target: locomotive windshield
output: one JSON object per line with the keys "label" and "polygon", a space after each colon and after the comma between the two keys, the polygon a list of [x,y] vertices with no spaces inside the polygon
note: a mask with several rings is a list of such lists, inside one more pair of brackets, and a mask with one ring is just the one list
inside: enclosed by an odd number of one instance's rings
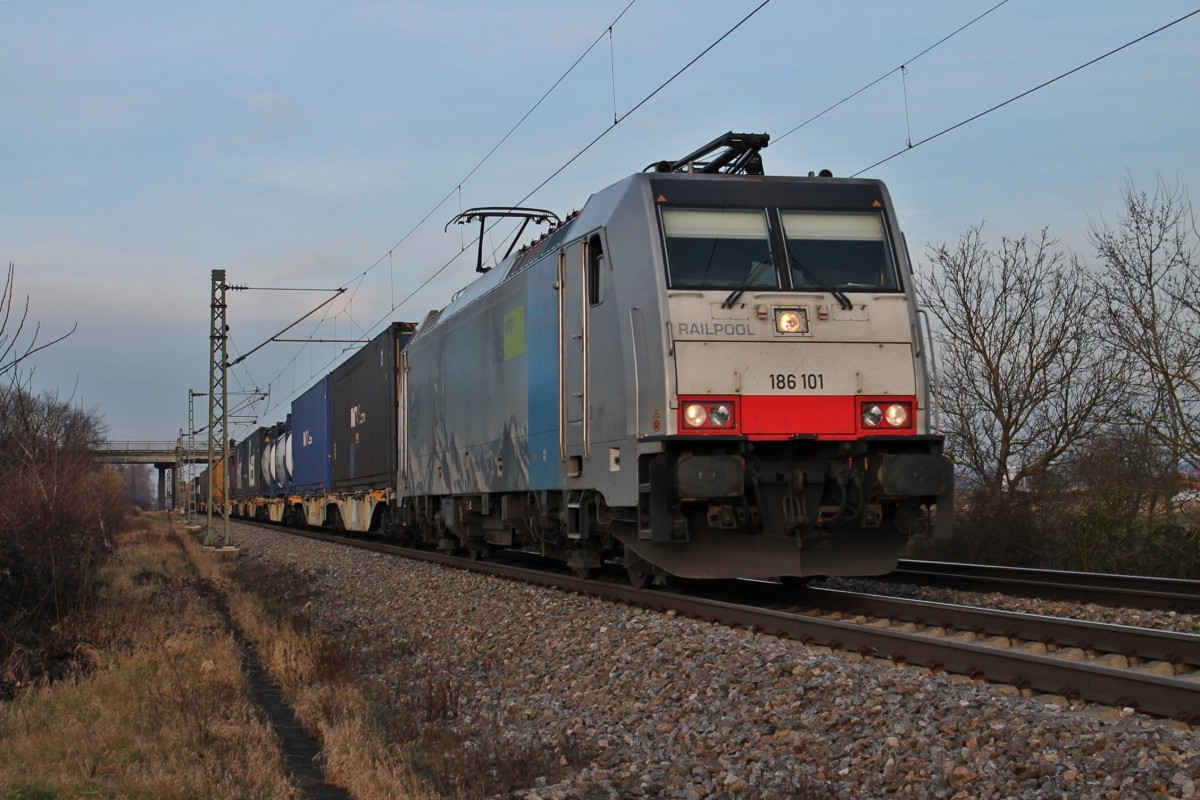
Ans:
{"label": "locomotive windshield", "polygon": [[675,209],[662,209],[662,217],[670,282],[673,288],[696,289],[779,288],[779,280],[776,270],[768,266],[772,261],[770,240],[765,210],[699,209]]}
{"label": "locomotive windshield", "polygon": [[[876,211],[793,211],[770,209],[746,209],[661,208],[661,214],[670,284],[674,289],[772,289],[815,290],[825,292],[894,291],[899,288],[897,273],[881,214]],[[770,229],[782,230],[782,242],[773,236]],[[786,248],[786,257],[778,257],[781,246]]]}
{"label": "locomotive windshield", "polygon": [[880,214],[872,212],[785,212],[781,216],[788,252],[793,288],[841,289],[851,291],[874,290],[894,290],[898,288],[896,274]]}

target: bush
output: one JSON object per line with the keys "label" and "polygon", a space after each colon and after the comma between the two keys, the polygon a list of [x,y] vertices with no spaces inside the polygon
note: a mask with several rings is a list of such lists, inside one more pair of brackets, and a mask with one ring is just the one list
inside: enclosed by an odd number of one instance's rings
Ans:
{"label": "bush", "polygon": [[1033,566],[1044,561],[1046,536],[1043,519],[1025,496],[1003,496],[999,502],[985,500],[985,492],[979,492],[979,497],[972,499],[971,493],[959,492],[959,503],[955,509],[954,537],[945,541],[926,538],[914,540],[910,548],[911,555],[918,558],[973,563],[982,563],[1012,566]]}
{"label": "bush", "polygon": [[910,548],[912,557],[1023,567],[1200,579],[1200,515],[1166,502],[1156,502],[1139,493],[1137,503],[1111,486],[1108,493],[1074,490],[1047,490],[1005,495],[998,504],[972,503],[969,493],[956,510],[955,536],[949,540],[916,539]]}
{"label": "bush", "polygon": [[112,545],[112,540],[126,509],[121,481],[114,472],[95,463],[91,454],[96,443],[102,439],[103,428],[98,416],[60,401],[54,394],[34,395],[24,387],[13,385],[0,389],[0,565],[0,663],[17,647],[32,647],[52,625],[89,601],[97,565]]}
{"label": "bush", "polygon": [[1053,547],[1049,560],[1051,564],[1064,564],[1068,568],[1081,571],[1147,575],[1152,576],[1194,579],[1200,576],[1200,526],[1185,517],[1148,517],[1132,519],[1109,519],[1093,515],[1064,520],[1051,543]]}

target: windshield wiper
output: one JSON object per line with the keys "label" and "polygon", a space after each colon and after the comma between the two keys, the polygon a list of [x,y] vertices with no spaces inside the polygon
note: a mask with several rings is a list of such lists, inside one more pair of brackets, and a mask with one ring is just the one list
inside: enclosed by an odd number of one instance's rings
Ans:
{"label": "windshield wiper", "polygon": [[751,270],[747,275],[727,297],[722,304],[722,308],[732,308],[733,306],[745,291],[762,275],[766,268],[773,265],[773,256],[768,256],[767,260],[760,262],[754,262]]}
{"label": "windshield wiper", "polygon": [[853,308],[853,304],[845,293],[838,289],[831,286],[822,277],[815,274],[798,260],[794,255],[789,254],[791,264],[800,270],[810,279],[817,289],[832,294],[843,310],[849,310]]}

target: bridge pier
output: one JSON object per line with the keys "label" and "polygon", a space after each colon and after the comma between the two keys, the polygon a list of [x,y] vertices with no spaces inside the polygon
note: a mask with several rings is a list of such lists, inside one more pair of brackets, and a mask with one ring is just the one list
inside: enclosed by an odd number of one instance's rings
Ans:
{"label": "bridge pier", "polygon": [[168,470],[173,468],[173,463],[163,463],[159,462],[154,464],[158,473],[157,496],[157,509],[160,511],[165,511],[167,507],[166,498],[166,474]]}

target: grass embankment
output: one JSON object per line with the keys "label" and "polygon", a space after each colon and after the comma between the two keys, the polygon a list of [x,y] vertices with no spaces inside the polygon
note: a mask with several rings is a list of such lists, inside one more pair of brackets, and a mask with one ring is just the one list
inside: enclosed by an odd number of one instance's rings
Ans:
{"label": "grass embankment", "polygon": [[273,674],[285,687],[303,721],[324,743],[328,781],[345,786],[358,798],[424,796],[398,748],[383,745],[367,702],[338,677],[320,643],[286,626],[279,630],[253,597],[232,589],[225,575],[232,566],[202,556],[197,545],[172,531],[164,517],[118,537],[116,553],[100,571],[95,605],[68,621],[82,668],[67,680],[27,687],[22,696],[0,705],[0,797],[25,799],[67,797],[301,797],[285,767],[277,740],[250,698],[236,645],[213,601],[218,586],[239,626],[254,640]]}

